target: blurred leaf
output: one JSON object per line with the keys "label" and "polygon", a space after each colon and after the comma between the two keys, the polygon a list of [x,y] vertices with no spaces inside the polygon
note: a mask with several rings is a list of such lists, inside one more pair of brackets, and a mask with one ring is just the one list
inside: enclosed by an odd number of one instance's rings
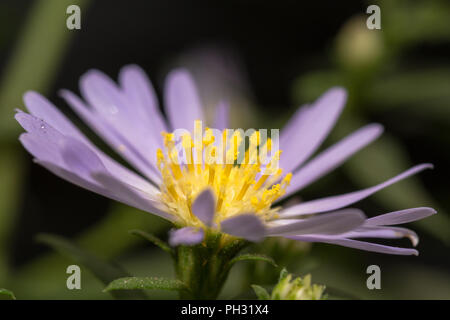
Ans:
{"label": "blurred leaf", "polygon": [[450,68],[431,69],[414,71],[402,71],[398,73],[385,75],[378,81],[374,81],[366,94],[365,100],[370,102],[367,106],[373,106],[371,111],[380,113],[389,108],[407,107],[409,111],[413,111],[418,113],[423,116],[432,116],[435,118],[450,121],[450,108],[447,107],[450,102]]}
{"label": "blurred leaf", "polygon": [[[170,224],[165,220],[156,216],[143,212],[137,209],[115,202],[110,212],[101,222],[85,230],[79,237],[79,245],[88,249],[93,253],[106,259],[110,259],[123,252],[132,245],[142,242],[139,238],[130,236],[126,230],[135,229],[144,227],[150,232],[156,234],[166,231]],[[112,238],[116,240],[112,242],[107,240]]]}
{"label": "blurred leaf", "polygon": [[23,164],[21,154],[16,146],[5,144],[0,144],[1,151],[0,154],[0,175],[1,179],[0,190],[0,272],[0,283],[4,283],[9,278],[8,274],[9,264],[9,252],[10,236],[15,220],[15,215],[18,210],[17,206],[20,204],[21,186],[23,179]]}
{"label": "blurred leaf", "polygon": [[263,261],[268,263],[274,266],[275,267],[277,267],[277,265],[274,260],[270,257],[264,255],[258,254],[242,254],[230,260],[228,264],[229,264],[229,268],[237,262],[242,261],[254,260],[252,261]]}
{"label": "blurred leaf", "polygon": [[114,290],[124,290],[147,289],[171,290],[178,291],[183,290],[187,290],[186,285],[182,282],[178,280],[161,278],[153,277],[127,277],[123,278],[117,279],[111,282],[104,290],[106,292]]}
{"label": "blurred leaf", "polygon": [[260,300],[270,300],[270,296],[266,289],[258,285],[251,285],[259,301]]}
{"label": "blurred leaf", "polygon": [[9,290],[2,288],[0,288],[0,295],[5,295],[10,297],[10,299],[15,300],[16,300],[16,298],[13,292]]}
{"label": "blurred leaf", "polygon": [[174,250],[165,242],[153,235],[140,230],[135,229],[137,230],[133,230],[129,231],[130,233],[131,234],[139,236],[151,242],[158,247],[172,255],[174,255]]}
{"label": "blurred leaf", "polygon": [[386,38],[388,42],[388,47],[401,47],[415,45],[426,42],[446,41],[450,40],[450,19],[448,18],[450,14],[450,6],[448,1],[437,0],[421,1],[385,1],[379,1],[382,14],[382,26],[383,34]]}
{"label": "blurred leaf", "polygon": [[0,131],[2,139],[14,136],[19,132],[19,127],[13,118],[15,108],[21,106],[22,95],[28,90],[34,90],[42,92],[48,90],[58,70],[59,64],[62,60],[70,36],[75,35],[77,31],[69,30],[66,26],[66,8],[70,5],[75,4],[80,6],[82,10],[82,20],[85,16],[88,0],[40,0],[34,2],[29,15],[24,19],[26,23],[20,37],[3,74],[0,84]]}
{"label": "blurred leaf", "polygon": [[326,293],[328,298],[333,300],[337,299],[342,300],[340,299],[349,300],[360,300],[361,298],[354,294],[349,292],[344,291],[340,289],[333,287],[331,287],[327,285],[326,288]]}
{"label": "blurred leaf", "polygon": [[[68,256],[76,262],[86,267],[101,281],[105,284],[111,283],[109,282],[120,277],[128,276],[129,274],[119,267],[103,261],[90,253],[85,251],[64,238],[58,236],[46,234],[41,234],[36,237],[38,241],[51,247],[60,253],[60,254]],[[125,294],[113,294],[118,298],[146,298],[144,294],[140,292],[132,292]]]}
{"label": "blurred leaf", "polygon": [[[102,220],[85,230],[82,234],[78,236],[76,242],[80,247],[84,248],[94,255],[106,260],[113,259],[131,247],[143,241],[139,238],[130,236],[125,230],[144,227],[155,234],[166,231],[168,224],[165,220],[119,203],[113,203],[109,212]],[[83,277],[84,287],[88,285],[92,287],[92,291],[83,290],[79,293],[67,290],[65,286],[61,286],[59,282],[64,282],[65,273],[60,273],[60,270],[64,270],[70,262],[67,258],[53,252],[41,256],[15,272],[13,276],[8,279],[9,286],[16,292],[20,292],[20,296],[26,299],[61,299],[62,297],[73,298],[74,295],[80,298],[88,298],[97,299],[104,298],[101,287],[96,279],[87,275]],[[40,288],[39,292],[33,290],[36,286]],[[113,238],[116,241],[108,241]]]}

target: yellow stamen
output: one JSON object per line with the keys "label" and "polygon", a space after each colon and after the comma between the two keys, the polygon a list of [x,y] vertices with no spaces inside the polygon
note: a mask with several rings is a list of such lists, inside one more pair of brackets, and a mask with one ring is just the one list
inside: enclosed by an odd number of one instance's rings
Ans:
{"label": "yellow stamen", "polygon": [[[186,134],[181,137],[181,145],[185,155],[186,164],[178,159],[179,153],[176,148],[173,134],[163,133],[165,150],[157,149],[157,164],[162,176],[161,192],[160,197],[172,214],[178,218],[183,225],[199,227],[205,227],[191,210],[191,204],[200,193],[207,188],[211,189],[217,198],[215,220],[220,225],[221,221],[229,217],[244,213],[252,212],[264,219],[272,219],[276,214],[278,209],[271,207],[273,202],[283,194],[290,181],[291,173],[281,179],[282,170],[277,167],[281,152],[276,152],[267,165],[263,167],[259,159],[255,157],[262,148],[271,149],[271,140],[262,141],[258,130],[249,137],[249,147],[245,152],[241,148],[241,143],[245,142],[242,132],[236,131],[229,138],[225,130],[222,136],[222,144],[215,145],[215,141],[212,129],[206,128],[202,136],[196,136],[192,138],[190,134]],[[201,123],[196,122],[195,126],[197,133],[201,128]],[[260,172],[261,176],[255,181],[256,177]],[[240,157],[240,152],[244,152]]]}

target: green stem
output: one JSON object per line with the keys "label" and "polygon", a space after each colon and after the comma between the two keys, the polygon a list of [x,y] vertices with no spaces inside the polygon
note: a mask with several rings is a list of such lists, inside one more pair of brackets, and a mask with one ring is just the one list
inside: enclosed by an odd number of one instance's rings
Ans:
{"label": "green stem", "polygon": [[230,270],[230,266],[228,262],[234,257],[249,243],[245,241],[236,239],[230,239],[225,236],[218,234],[211,234],[207,236],[205,241],[198,245],[194,246],[177,246],[175,256],[175,268],[178,279],[184,282],[188,286],[189,291],[180,292],[180,299],[216,299],[220,292],[226,280]]}

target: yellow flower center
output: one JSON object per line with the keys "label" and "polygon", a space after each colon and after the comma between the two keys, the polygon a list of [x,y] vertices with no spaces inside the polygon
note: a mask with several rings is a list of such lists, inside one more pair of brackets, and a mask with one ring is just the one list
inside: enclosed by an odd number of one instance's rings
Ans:
{"label": "yellow flower center", "polygon": [[216,212],[213,221],[218,224],[224,219],[244,213],[253,213],[265,220],[273,218],[279,208],[271,208],[272,203],[283,194],[290,181],[292,174],[290,173],[281,179],[282,171],[278,166],[281,151],[275,151],[271,157],[267,157],[272,145],[270,138],[262,139],[259,131],[254,131],[249,137],[248,147],[245,149],[245,135],[242,130],[225,130],[217,140],[210,128],[202,130],[200,121],[196,121],[193,136],[187,131],[179,137],[172,133],[163,133],[165,150],[158,149],[157,154],[158,168],[161,173],[163,182],[160,187],[162,202],[166,204],[172,214],[176,216],[182,225],[198,227],[203,226],[202,222],[193,214],[191,207],[198,194],[208,188],[216,195]]}

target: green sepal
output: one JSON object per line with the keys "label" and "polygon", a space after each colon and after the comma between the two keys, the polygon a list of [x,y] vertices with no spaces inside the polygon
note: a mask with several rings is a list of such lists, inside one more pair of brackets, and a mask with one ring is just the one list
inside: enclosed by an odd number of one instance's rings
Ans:
{"label": "green sepal", "polygon": [[103,291],[106,292],[114,290],[131,290],[150,289],[180,291],[187,290],[186,285],[182,281],[173,279],[169,279],[157,277],[126,277],[113,280]]}
{"label": "green sepal", "polygon": [[129,233],[133,235],[139,236],[152,243],[161,249],[167,252],[173,256],[175,252],[167,243],[155,236],[142,230],[134,229],[135,230],[130,230]]}
{"label": "green sepal", "polygon": [[259,301],[260,300],[270,300],[270,296],[266,289],[258,285],[251,285],[251,286],[255,293]]}
{"label": "green sepal", "polygon": [[249,253],[247,254],[243,254],[235,257],[228,262],[230,269],[236,262],[248,260],[252,260],[263,261],[268,263],[275,267],[277,267],[277,265],[275,261],[270,257],[264,255],[258,254],[253,254]]}

